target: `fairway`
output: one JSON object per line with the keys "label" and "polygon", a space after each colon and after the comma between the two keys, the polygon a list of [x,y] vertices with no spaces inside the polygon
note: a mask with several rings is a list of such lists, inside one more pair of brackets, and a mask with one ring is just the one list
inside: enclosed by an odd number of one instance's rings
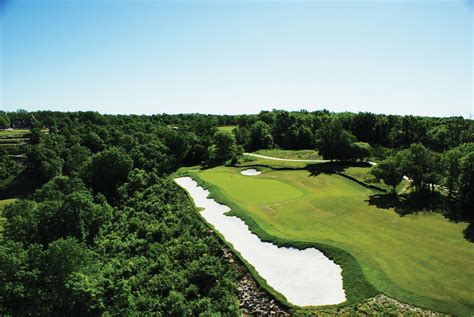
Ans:
{"label": "fairway", "polygon": [[474,282],[474,245],[463,238],[463,231],[468,224],[450,222],[439,214],[427,213],[418,213],[401,217],[392,210],[382,209],[369,205],[367,201],[373,192],[351,180],[335,174],[325,174],[313,175],[304,170],[292,171],[280,171],[266,170],[259,176],[244,176],[240,174],[240,169],[228,167],[219,167],[198,172],[195,175],[218,188],[229,201],[238,205],[243,217],[250,216],[260,228],[275,237],[296,241],[303,241],[328,244],[343,249],[353,255],[362,267],[364,274],[368,281],[380,291],[401,301],[433,310],[459,315],[468,315],[474,312],[473,286]]}

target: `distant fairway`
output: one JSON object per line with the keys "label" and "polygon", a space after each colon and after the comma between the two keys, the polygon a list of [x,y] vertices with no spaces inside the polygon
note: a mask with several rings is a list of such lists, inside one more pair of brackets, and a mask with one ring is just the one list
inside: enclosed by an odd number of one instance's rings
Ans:
{"label": "distant fairway", "polygon": [[238,126],[220,126],[216,128],[220,131],[223,131],[231,133],[233,129],[237,127]]}
{"label": "distant fairway", "polygon": [[468,224],[450,222],[439,214],[419,213],[401,217],[392,210],[380,209],[367,203],[368,198],[373,192],[351,180],[335,174],[320,174],[314,177],[306,170],[286,171],[265,170],[260,176],[244,176],[240,174],[240,169],[228,167],[218,167],[197,172],[196,176],[218,188],[227,200],[238,205],[242,209],[237,211],[244,218],[249,215],[260,226],[251,229],[257,231],[262,229],[274,237],[297,241],[317,242],[335,246],[347,251],[358,260],[368,281],[382,292],[401,301],[438,311],[460,315],[468,315],[474,312],[474,244],[467,242],[463,237],[463,231]]}

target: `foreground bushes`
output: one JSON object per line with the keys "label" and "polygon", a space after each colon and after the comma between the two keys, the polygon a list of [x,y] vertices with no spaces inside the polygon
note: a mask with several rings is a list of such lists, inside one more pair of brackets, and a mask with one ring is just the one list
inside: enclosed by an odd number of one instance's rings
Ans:
{"label": "foreground bushes", "polygon": [[239,306],[235,292],[234,277],[227,265],[220,261],[221,249],[216,239],[199,219],[185,195],[168,179],[162,179],[141,170],[134,170],[119,190],[121,197],[117,206],[111,207],[100,194],[94,196],[78,178],[58,177],[48,183],[29,200],[20,201],[7,207],[4,212],[6,219],[4,235],[0,248],[0,313],[18,315],[100,315],[106,313],[125,315],[141,313],[153,313],[179,316],[220,313],[237,316]]}

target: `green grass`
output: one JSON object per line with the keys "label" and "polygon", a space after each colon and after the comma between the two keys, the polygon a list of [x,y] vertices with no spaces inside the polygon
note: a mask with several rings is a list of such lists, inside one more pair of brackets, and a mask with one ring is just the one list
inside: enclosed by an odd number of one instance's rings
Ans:
{"label": "green grass", "polygon": [[17,136],[22,137],[28,134],[29,134],[30,131],[25,129],[16,129],[12,130],[0,130],[0,137],[5,136]]}
{"label": "green grass", "polygon": [[26,142],[29,140],[26,138],[3,138],[5,139],[0,139],[0,144],[6,144],[17,145],[17,144]]}
{"label": "green grass", "polygon": [[255,166],[267,166],[273,168],[288,168],[301,169],[305,169],[308,163],[302,162],[291,162],[271,160],[263,158],[254,157],[248,156],[242,156],[238,165],[238,166],[242,167]]}
{"label": "green grass", "polygon": [[[392,186],[386,184],[381,180],[377,180],[370,172],[371,167],[365,167],[351,166],[346,168],[341,172],[347,175],[365,183],[369,185],[373,185],[377,187],[381,188],[389,192],[393,189]],[[406,191],[409,186],[409,182],[407,180],[403,180],[396,188],[396,192],[399,193]]]}
{"label": "green grass", "polygon": [[238,126],[221,126],[217,127],[219,131],[225,131],[231,133],[233,129],[237,127]]}
{"label": "green grass", "polygon": [[1,212],[4,208],[7,205],[12,203],[17,199],[13,198],[10,198],[12,199],[6,199],[0,200],[0,215],[1,217]]}
{"label": "green grass", "polygon": [[[268,241],[280,246],[295,247],[301,249],[311,247],[315,247],[322,251],[324,254],[342,265],[345,269],[342,273],[346,290],[347,303],[336,306],[338,307],[360,302],[379,293],[369,284],[364,277],[360,266],[353,256],[344,250],[326,244],[303,241],[287,240],[269,235],[258,226],[251,217],[246,216],[246,213],[241,210],[239,206],[232,201],[227,199],[222,190],[210,183],[205,182],[198,176],[199,168],[193,167],[181,169],[174,174],[173,177],[188,175],[192,176],[199,184],[211,190],[210,196],[220,202],[230,206],[232,210],[228,215],[239,215],[263,241]],[[296,310],[296,312],[305,312],[308,308],[302,309],[294,306],[286,300],[286,298],[267,284],[266,280],[260,277],[252,265],[246,261],[232,245],[226,242],[222,235],[216,230],[217,235],[227,244],[247,267],[259,284],[283,304]],[[321,306],[316,309],[326,309],[335,306],[331,305],[329,306]]]}
{"label": "green grass", "polygon": [[[463,231],[468,224],[451,222],[436,213],[417,213],[401,217],[392,210],[380,209],[367,203],[369,196],[374,192],[349,179],[333,174],[312,174],[306,170],[284,171],[265,170],[262,175],[250,177],[240,175],[240,169],[228,167],[217,168],[194,172],[194,176],[200,178],[218,200],[229,205],[232,209],[231,213],[240,217],[250,226],[251,230],[264,239],[280,244],[300,247],[315,245],[343,267],[344,284],[350,301],[362,300],[365,294],[355,295],[357,287],[359,292],[372,285],[380,291],[403,302],[438,311],[459,315],[468,315],[474,313],[474,270],[474,245],[463,238]],[[357,259],[351,264],[350,257]],[[358,266],[362,273],[358,274]]]}
{"label": "green grass", "polygon": [[3,199],[5,200],[0,200],[0,238],[2,237],[3,229],[3,225],[5,218],[2,217],[2,213],[5,206],[14,202],[17,199]]}
{"label": "green grass", "polygon": [[[248,202],[254,204],[260,204],[270,202],[275,203],[280,201],[291,200],[304,194],[294,187],[279,181],[262,179],[253,179],[249,177],[244,178],[239,175],[235,175],[240,181],[234,181],[234,176],[229,174],[224,171],[220,173],[217,169],[213,174],[215,181],[219,183],[219,186],[226,195],[230,195],[234,192],[238,192],[240,193],[239,197],[244,197],[244,202]],[[262,190],[258,191],[255,191],[255,187],[262,187],[264,193],[262,196]],[[237,197],[236,202],[241,202]]]}
{"label": "green grass", "polygon": [[[320,168],[328,169],[328,163],[309,163],[303,162],[281,161],[249,156],[243,156],[240,160],[238,167],[246,167],[257,166],[268,167],[274,169],[300,169],[304,170],[309,169]],[[336,165],[334,171],[337,169],[338,172],[351,177],[366,184],[374,186],[386,191],[389,191],[393,188],[382,181],[377,181],[375,177],[370,173],[371,166],[352,166],[347,164],[345,165]],[[285,150],[260,150],[254,153],[258,154],[282,158],[301,159],[319,159],[315,156],[308,158],[312,155],[318,155],[312,150],[303,150],[299,151]],[[401,192],[405,191],[409,184],[407,181],[403,180],[397,187],[397,192],[401,193]],[[300,155],[296,153],[301,152]],[[306,152],[308,154],[302,154]]]}
{"label": "green grass", "polygon": [[[29,133],[30,133],[30,130],[26,129],[15,129],[13,130],[0,130],[0,139],[7,138],[27,138]],[[46,133],[50,130],[46,129],[42,129],[41,132]]]}
{"label": "green grass", "polygon": [[318,152],[314,150],[292,150],[272,149],[262,149],[264,150],[259,150],[254,153],[256,154],[279,158],[292,159],[315,160],[322,159]]}

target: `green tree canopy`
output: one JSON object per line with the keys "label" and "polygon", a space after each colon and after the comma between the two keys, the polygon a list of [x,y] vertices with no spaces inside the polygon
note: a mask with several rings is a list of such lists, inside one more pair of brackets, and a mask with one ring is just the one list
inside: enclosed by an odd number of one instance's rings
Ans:
{"label": "green tree canopy", "polygon": [[129,173],[133,166],[133,161],[126,153],[117,148],[114,147],[98,153],[93,156],[89,162],[85,166],[83,170],[83,176],[86,183],[96,192],[103,193],[106,197],[115,198],[117,188],[126,181]]}
{"label": "green tree canopy", "polygon": [[344,129],[340,121],[338,120],[329,120],[323,123],[316,133],[316,146],[319,152],[323,157],[323,158],[332,160],[337,159],[343,160],[350,158],[351,144],[355,141],[355,137],[351,133]]}
{"label": "green tree canopy", "polygon": [[403,172],[401,171],[399,159],[395,156],[392,156],[380,162],[371,169],[371,173],[378,179],[383,180],[385,184],[389,185],[393,187],[393,192],[395,192],[398,184],[402,181],[403,177]]}
{"label": "green tree canopy", "polygon": [[209,149],[209,160],[210,164],[218,164],[223,163],[239,155],[241,151],[236,144],[234,135],[226,131],[217,131],[214,136],[213,143]]}

